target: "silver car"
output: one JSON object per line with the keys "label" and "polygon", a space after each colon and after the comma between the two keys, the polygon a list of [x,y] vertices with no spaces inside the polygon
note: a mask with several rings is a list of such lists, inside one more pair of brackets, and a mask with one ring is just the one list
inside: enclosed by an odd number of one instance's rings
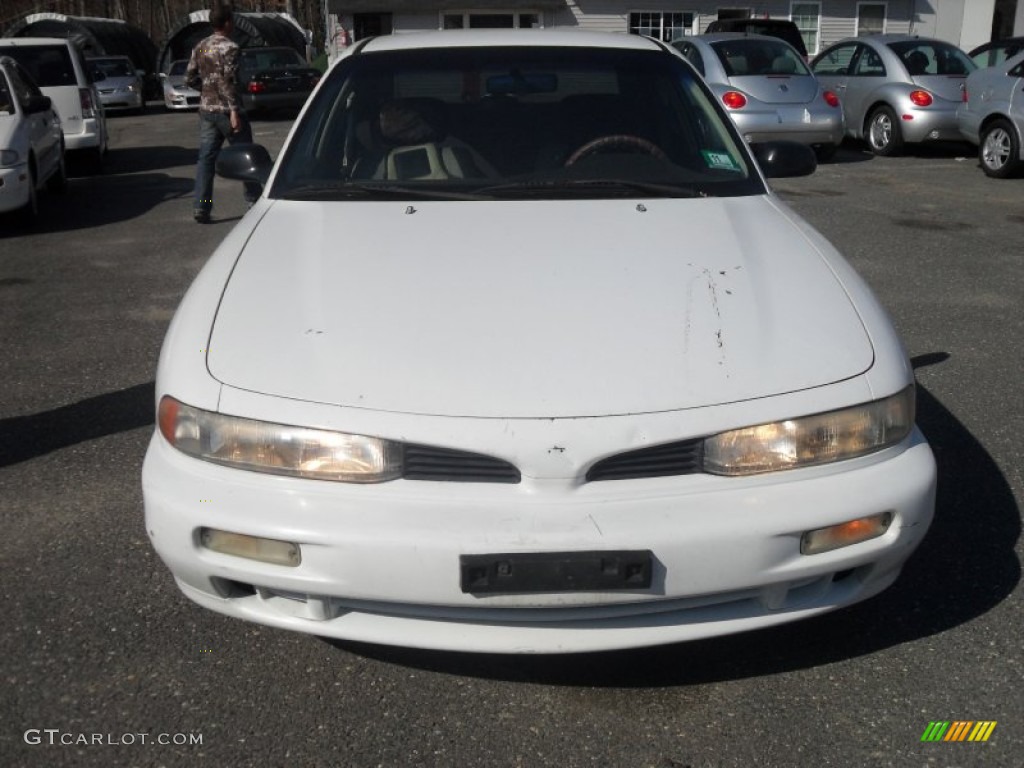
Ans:
{"label": "silver car", "polygon": [[807,67],[801,55],[788,43],[775,37],[737,33],[715,33],[678,39],[671,43],[701,74],[726,109],[738,129],[750,143],[784,139],[797,141],[812,146],[821,160],[833,155],[844,136],[844,121],[839,99],[835,93],[824,88]]}
{"label": "silver car", "polygon": [[961,134],[979,147],[979,158],[983,171],[990,177],[1007,178],[1019,172],[1024,161],[1022,151],[1024,132],[1024,52],[995,66],[977,70],[968,77],[966,83],[966,99],[959,108],[957,118]]}
{"label": "silver car", "polygon": [[185,84],[185,77],[188,61],[183,59],[172,62],[168,72],[159,74],[163,85],[164,102],[166,109],[171,110],[198,109],[200,101],[200,92]]}
{"label": "silver car", "polygon": [[886,34],[846,39],[828,48],[812,60],[811,68],[822,84],[839,94],[845,116],[847,135],[866,140],[874,153],[887,156],[899,154],[905,145],[935,140],[961,140],[956,118],[966,76],[977,67],[959,48],[945,41],[904,35]]}
{"label": "silver car", "polygon": [[105,56],[87,59],[87,65],[98,90],[103,108],[108,111],[129,110],[141,113],[145,108],[143,90],[142,71],[135,68],[131,59],[125,56]]}

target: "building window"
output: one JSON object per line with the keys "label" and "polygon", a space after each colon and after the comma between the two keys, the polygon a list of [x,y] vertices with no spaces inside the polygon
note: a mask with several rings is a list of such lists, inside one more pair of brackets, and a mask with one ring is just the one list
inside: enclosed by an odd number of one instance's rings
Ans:
{"label": "building window", "polygon": [[809,56],[818,53],[818,44],[820,32],[820,2],[792,2],[790,9],[790,19],[796,24],[803,40]]}
{"label": "building window", "polygon": [[629,33],[651,37],[666,42],[682,37],[694,34],[695,12],[634,12],[629,14]]}
{"label": "building window", "polygon": [[885,33],[886,3],[870,3],[860,2],[857,7],[857,27],[856,36],[860,36]]}
{"label": "building window", "polygon": [[388,35],[392,34],[392,15],[388,13],[356,13],[353,17],[353,40],[360,40],[372,36]]}
{"label": "building window", "polygon": [[450,13],[446,12],[441,14],[441,29],[455,29],[542,28],[542,17],[539,12],[527,11],[511,11],[474,11]]}

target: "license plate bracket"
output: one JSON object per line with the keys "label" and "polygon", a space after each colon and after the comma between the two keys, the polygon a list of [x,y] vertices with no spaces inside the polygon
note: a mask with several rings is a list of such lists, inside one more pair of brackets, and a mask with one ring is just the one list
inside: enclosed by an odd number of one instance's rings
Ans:
{"label": "license plate bracket", "polygon": [[477,554],[460,556],[460,580],[462,592],[470,594],[595,591],[647,589],[651,586],[653,554],[650,550],[617,550],[613,551],[591,551]]}

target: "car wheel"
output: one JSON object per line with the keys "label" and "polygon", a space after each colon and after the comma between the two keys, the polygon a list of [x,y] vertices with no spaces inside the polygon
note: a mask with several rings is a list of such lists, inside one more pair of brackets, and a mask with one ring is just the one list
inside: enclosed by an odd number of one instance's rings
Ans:
{"label": "car wheel", "polygon": [[903,140],[900,125],[895,114],[889,106],[880,106],[871,113],[868,123],[867,139],[873,153],[883,156],[891,156],[898,155],[903,149]]}
{"label": "car wheel", "polygon": [[57,169],[47,182],[48,191],[57,193],[65,191],[67,186],[66,159],[63,143],[60,148],[60,155]]}
{"label": "car wheel", "polygon": [[34,162],[30,162],[29,167],[29,199],[25,205],[15,213],[15,219],[18,226],[25,229],[32,228],[38,219],[38,195],[36,187],[37,181],[37,177]]}
{"label": "car wheel", "polygon": [[1018,139],[1012,125],[1004,119],[997,119],[988,125],[982,133],[979,148],[979,159],[983,170],[988,176],[996,178],[1007,178],[1016,174],[1020,168],[1020,148]]}

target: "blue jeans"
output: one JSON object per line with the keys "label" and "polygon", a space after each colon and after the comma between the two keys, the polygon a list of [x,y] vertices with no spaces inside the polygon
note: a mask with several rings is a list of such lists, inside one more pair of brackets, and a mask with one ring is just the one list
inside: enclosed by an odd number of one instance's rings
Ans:
{"label": "blue jeans", "polygon": [[[225,140],[232,144],[252,143],[252,135],[251,128],[245,116],[241,115],[241,129],[236,133],[232,133],[228,113],[199,112],[200,140],[194,194],[194,210],[209,213],[213,205],[213,189],[216,159]],[[244,182],[245,198],[247,202],[252,203],[262,194],[262,186],[255,182]]]}

